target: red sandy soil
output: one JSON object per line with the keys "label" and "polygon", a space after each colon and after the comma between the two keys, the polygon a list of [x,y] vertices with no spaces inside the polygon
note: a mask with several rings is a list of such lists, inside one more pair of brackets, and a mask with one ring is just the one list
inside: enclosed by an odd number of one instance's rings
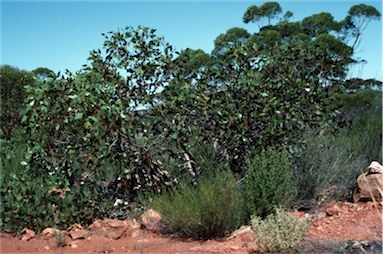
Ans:
{"label": "red sandy soil", "polygon": [[[256,243],[255,233],[248,230],[243,233],[238,233],[220,240],[199,241],[178,239],[141,229],[138,229],[134,237],[124,236],[117,240],[111,239],[104,235],[95,233],[84,239],[72,241],[68,236],[66,247],[57,247],[56,240],[53,236],[45,236],[37,235],[28,241],[24,241],[10,234],[4,233],[0,233],[1,253],[123,253],[204,253],[208,254],[215,253],[253,253],[261,251]],[[308,233],[303,243],[304,249],[306,253],[331,253],[331,248],[337,243],[349,240],[362,241],[382,241],[382,204],[369,202],[365,203],[359,203],[337,202],[333,201],[324,203],[308,213],[298,212],[293,213],[299,216],[308,218],[310,221],[310,225]]]}

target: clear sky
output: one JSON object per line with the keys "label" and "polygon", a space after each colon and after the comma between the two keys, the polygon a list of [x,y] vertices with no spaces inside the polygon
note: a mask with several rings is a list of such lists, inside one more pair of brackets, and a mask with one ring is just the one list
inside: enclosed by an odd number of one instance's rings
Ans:
{"label": "clear sky", "polygon": [[[241,18],[249,5],[261,5],[264,1],[233,0],[219,1],[191,0],[169,1],[55,1],[31,1],[1,0],[1,64],[7,64],[30,71],[38,67],[46,67],[58,72],[67,69],[73,72],[79,70],[83,64],[87,63],[89,52],[94,49],[102,48],[103,40],[102,33],[128,26],[136,27],[140,25],[157,29],[157,35],[164,36],[167,41],[179,50],[187,48],[202,49],[209,54],[214,46],[214,39],[220,34],[233,27],[241,27],[246,29],[251,33],[257,32],[256,23],[244,24]],[[352,68],[350,75],[354,77],[371,78],[382,80],[382,20],[371,22],[364,34],[356,56],[368,60],[366,65]],[[293,20],[301,20],[305,17],[322,12],[330,12],[337,21],[343,19],[351,6],[360,3],[372,5],[382,13],[382,0],[361,1],[345,0],[324,0],[320,1],[310,0],[303,1],[289,0],[279,1],[284,13],[289,10],[294,13]]]}

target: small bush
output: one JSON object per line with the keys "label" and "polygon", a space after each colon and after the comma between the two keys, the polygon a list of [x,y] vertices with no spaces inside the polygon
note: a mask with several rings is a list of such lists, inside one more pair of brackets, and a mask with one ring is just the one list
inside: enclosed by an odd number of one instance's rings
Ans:
{"label": "small bush", "polygon": [[297,253],[301,248],[301,243],[303,240],[307,231],[309,224],[307,220],[303,220],[292,216],[287,212],[281,208],[275,208],[275,214],[270,214],[267,218],[263,220],[257,216],[253,216],[251,220],[251,224],[257,235],[257,239],[260,244],[269,252],[277,253],[290,252]]}
{"label": "small bush", "polygon": [[221,172],[208,177],[201,178],[196,187],[189,184],[181,184],[178,189],[153,198],[152,207],[160,212],[163,216],[164,222],[169,233],[179,233],[183,236],[198,239],[204,239],[221,238],[241,225],[241,218],[242,205],[240,193],[235,177],[231,173],[225,172]]}
{"label": "small bush", "polygon": [[243,182],[243,196],[245,201],[245,209],[248,219],[252,213],[263,218],[273,212],[275,206],[281,205],[286,207],[290,206],[295,199],[296,195],[296,184],[293,177],[294,168],[288,158],[288,153],[285,151],[280,152],[274,148],[268,148],[267,150],[263,150],[260,154],[254,156],[247,164],[247,173]]}

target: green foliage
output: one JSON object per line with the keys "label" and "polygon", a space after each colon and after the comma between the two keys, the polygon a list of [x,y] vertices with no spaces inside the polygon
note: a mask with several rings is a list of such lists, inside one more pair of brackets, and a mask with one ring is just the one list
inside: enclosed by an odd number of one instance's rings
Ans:
{"label": "green foliage", "polygon": [[2,175],[5,175],[13,173],[15,174],[24,170],[24,159],[27,154],[27,147],[23,139],[20,128],[17,130],[13,130],[13,134],[11,139],[0,139],[0,171]]}
{"label": "green foliage", "polygon": [[245,13],[243,17],[243,22],[247,23],[252,22],[257,23],[260,28],[266,24],[263,22],[267,21],[266,25],[270,26],[271,24],[271,20],[275,19],[276,18],[282,13],[282,9],[279,4],[280,3],[274,2],[266,2],[259,6],[260,7],[254,5],[249,7],[248,8]]}
{"label": "green foliage", "polygon": [[338,27],[338,23],[334,21],[333,17],[330,13],[322,12],[321,13],[312,15],[312,16],[307,17],[302,20],[302,26],[307,33],[312,37],[316,37],[322,34],[326,34],[330,32],[331,31],[336,31]]}
{"label": "green foliage", "polygon": [[[48,177],[31,177],[29,170],[25,168],[16,172],[3,174],[1,180],[0,193],[2,197],[0,207],[0,226],[3,232],[9,232],[20,233],[26,227],[35,230],[39,232],[47,227],[56,226],[64,230],[75,223],[80,223],[83,225],[88,225],[95,219],[104,217],[109,209],[107,204],[101,200],[102,194],[105,191],[92,180],[87,178],[77,185],[70,185],[68,180],[59,175],[51,175]],[[12,170],[6,169],[7,172]]]}
{"label": "green foliage", "polygon": [[[111,32],[105,36],[105,52],[93,50],[89,59],[91,64],[75,75],[68,73],[66,77],[53,79],[26,87],[28,95],[22,121],[30,138],[27,143],[32,154],[27,166],[32,169],[31,173],[40,175],[61,174],[73,184],[80,182],[78,176],[88,171],[97,179],[105,180],[109,177],[122,176],[127,182],[125,188],[132,196],[138,191],[160,191],[162,185],[171,184],[167,172],[163,171],[156,157],[167,148],[162,137],[168,133],[159,133],[155,137],[152,129],[158,126],[157,121],[145,109],[158,103],[158,90],[166,84],[171,77],[171,67],[173,57],[172,48],[159,37],[154,35],[155,30],[141,27],[135,30],[129,27],[119,32]],[[107,159],[116,170],[113,176],[109,176],[103,171],[102,164]],[[122,76],[118,72],[124,72],[127,76]],[[169,143],[174,141],[168,137]]]}
{"label": "green foliage", "polygon": [[[360,63],[360,60],[352,58],[355,50],[359,44],[363,31],[371,20],[379,20],[381,15],[374,7],[363,4],[355,5],[351,7],[346,17],[339,22],[334,20],[332,14],[324,12],[305,17],[302,21],[290,22],[287,20],[292,14],[289,10],[281,20],[273,26],[270,21],[279,17],[282,11],[278,3],[272,2],[267,2],[258,7],[254,5],[249,7],[244,14],[243,19],[245,23],[253,22],[258,24],[259,32],[249,37],[248,44],[252,44],[263,50],[267,54],[272,53],[274,44],[283,45],[291,45],[297,42],[306,44],[307,48],[314,47],[318,49],[316,53],[316,59],[327,59],[321,64],[320,79],[324,82],[330,83],[328,85],[339,83],[339,79],[346,78],[347,66],[351,64]],[[309,68],[319,65],[317,61],[310,61],[305,64]]]}
{"label": "green foliage", "polygon": [[338,117],[338,124],[342,126],[342,124],[347,125],[351,127],[357,116],[361,115],[369,111],[371,112],[375,111],[377,112],[381,111],[381,105],[382,95],[380,91],[376,91],[371,89],[364,89],[354,93],[346,93],[340,94],[336,96],[335,105],[341,113]]}
{"label": "green foliage", "polygon": [[53,71],[47,68],[43,67],[41,67],[34,69],[32,72],[36,77],[42,80],[48,80],[50,78],[56,78],[57,76]]}
{"label": "green foliage", "polygon": [[378,80],[374,79],[364,79],[366,80],[359,78],[350,78],[352,79],[345,80],[343,84],[344,87],[350,91],[359,91],[364,90],[368,91],[368,89],[377,89],[382,90],[382,82]]}
{"label": "green foliage", "polygon": [[230,172],[217,170],[215,175],[211,175],[201,178],[196,187],[189,184],[182,184],[176,189],[160,196],[153,197],[152,207],[157,210],[162,214],[166,228],[169,232],[180,234],[183,236],[190,237],[197,239],[204,239],[221,238],[240,226],[242,217],[241,209],[242,205],[242,201],[235,177]]}
{"label": "green foliage", "polygon": [[248,217],[254,214],[263,218],[264,218],[274,211],[274,207],[280,205],[286,207],[290,206],[296,197],[296,183],[294,179],[294,168],[289,159],[286,150],[280,151],[274,148],[268,148],[267,150],[263,150],[261,153],[254,156],[246,163],[247,170],[245,178],[243,181],[243,197],[245,201],[245,210]]}
{"label": "green foliage", "polygon": [[[320,65],[315,47],[305,47],[301,45],[280,46],[275,45],[272,50],[272,55],[264,54],[255,47],[241,45],[230,48],[230,54],[234,57],[227,61],[221,61],[217,60],[216,65],[206,69],[200,76],[193,79],[175,79],[162,93],[164,103],[160,106],[171,118],[177,119],[178,127],[171,126],[178,131],[178,140],[186,140],[190,142],[202,142],[217,143],[217,149],[222,156],[229,159],[233,170],[240,172],[243,168],[245,156],[262,147],[279,144],[286,147],[296,142],[304,130],[310,127],[319,127],[328,117],[326,107],[330,95],[329,91],[322,86],[318,76]],[[317,62],[313,69],[307,67],[307,62]]]}
{"label": "green foliage", "polygon": [[210,65],[212,61],[209,55],[202,50],[200,49],[195,50],[188,48],[186,50],[182,50],[179,55],[175,61],[179,63],[184,68],[182,68],[185,73],[184,75],[187,76],[191,74],[196,74],[200,72],[200,70]]}
{"label": "green foliage", "polygon": [[92,175],[83,175],[78,177],[78,181],[72,184],[70,182],[71,179],[59,172],[52,172],[46,175],[42,174],[43,170],[40,168],[32,168],[29,163],[33,154],[24,141],[29,138],[20,130],[14,132],[13,137],[9,140],[1,140],[0,161],[1,180],[0,185],[0,227],[2,231],[7,232],[19,233],[26,227],[34,230],[39,231],[47,227],[58,227],[64,230],[75,223],[80,223],[83,225],[87,225],[97,218],[103,217],[111,212],[111,203],[104,199],[106,190],[98,182]]}
{"label": "green foliage", "polygon": [[20,125],[20,120],[19,109],[21,108],[26,95],[25,91],[23,87],[30,84],[34,83],[33,74],[24,70],[20,70],[14,67],[7,65],[2,65],[0,68],[0,82],[1,86],[0,95],[0,119],[1,125],[0,134],[0,138],[5,139],[10,139],[12,135],[12,131]]}
{"label": "green foliage", "polygon": [[345,146],[351,138],[346,136],[321,135],[316,132],[307,132],[304,136],[306,146],[302,153],[296,157],[295,165],[296,169],[295,175],[298,187],[298,195],[302,200],[306,199],[321,198],[322,190],[336,185],[336,198],[348,198],[350,189],[354,187],[356,177],[366,166],[367,162],[363,157],[354,155],[347,152]]}
{"label": "green foliage", "polygon": [[351,7],[348,12],[348,16],[346,18],[347,22],[346,22],[348,30],[349,34],[350,32],[350,37],[354,37],[355,39],[353,44],[352,47],[354,50],[359,45],[362,33],[370,22],[372,20],[379,20],[381,16],[381,13],[375,8],[371,6],[364,4],[359,4]]}
{"label": "green foliage", "polygon": [[218,56],[219,57],[225,55],[225,54],[228,50],[230,48],[235,45],[240,44],[245,42],[246,40],[250,35],[246,30],[242,28],[234,27],[235,28],[228,29],[225,34],[220,34],[214,41],[215,48],[212,52],[213,57],[214,56]]}
{"label": "green foliage", "polygon": [[318,134],[317,131],[309,131],[304,134],[303,139],[306,144],[305,150],[298,156],[296,156],[296,178],[298,182],[299,196],[303,199],[317,197],[323,189],[332,186],[337,186],[336,198],[350,198],[352,189],[354,188],[356,176],[368,166],[371,161],[382,161],[382,148],[381,144],[382,136],[382,119],[381,96],[379,92],[366,90],[353,94],[341,96],[343,105],[341,119],[350,123],[345,127],[340,129],[333,134],[330,130]]}
{"label": "green foliage", "polygon": [[260,244],[265,248],[267,252],[278,253],[297,253],[301,248],[301,242],[303,241],[309,225],[308,221],[306,219],[302,220],[297,217],[293,217],[292,215],[281,208],[276,208],[275,213],[270,215],[265,219],[263,220],[259,217],[253,216],[251,220],[252,227],[255,231],[257,235],[257,239]]}

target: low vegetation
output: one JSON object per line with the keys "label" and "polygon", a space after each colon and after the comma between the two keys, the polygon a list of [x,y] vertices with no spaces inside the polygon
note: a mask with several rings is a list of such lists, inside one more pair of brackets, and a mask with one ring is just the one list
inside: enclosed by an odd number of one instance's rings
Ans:
{"label": "low vegetation", "polygon": [[256,216],[252,217],[251,222],[252,227],[257,233],[257,240],[259,244],[264,247],[266,252],[279,253],[298,253],[301,249],[301,244],[304,238],[308,228],[309,224],[307,220],[292,216],[289,212],[287,212],[281,208],[276,208],[274,214],[270,214],[267,218],[263,219]]}
{"label": "low vegetation", "polygon": [[243,197],[245,201],[245,210],[249,219],[251,215],[256,215],[264,218],[273,212],[275,206],[281,205],[286,208],[291,207],[291,204],[296,200],[297,190],[296,182],[294,176],[294,166],[290,161],[286,150],[281,151],[275,148],[270,148],[264,150],[250,158],[246,166],[247,171],[242,184],[243,193]]}
{"label": "low vegetation", "polygon": [[218,171],[213,175],[201,177],[196,187],[189,184],[182,184],[175,190],[170,191],[160,196],[156,196],[151,204],[153,208],[159,211],[163,216],[166,231],[177,234],[181,236],[191,237],[195,239],[205,239],[220,238],[230,233],[241,225],[242,219],[242,199],[240,191],[235,178],[231,173]]}

